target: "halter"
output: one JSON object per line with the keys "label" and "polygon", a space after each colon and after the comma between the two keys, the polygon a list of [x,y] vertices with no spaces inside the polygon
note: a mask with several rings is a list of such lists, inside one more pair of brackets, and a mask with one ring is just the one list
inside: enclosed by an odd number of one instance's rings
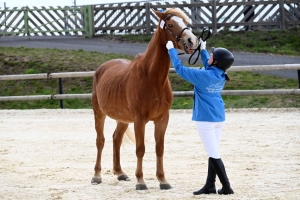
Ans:
{"label": "halter", "polygon": [[[190,29],[187,27],[183,28],[180,33],[179,36],[178,36],[167,27],[166,26],[165,22],[163,25],[164,26],[160,28],[168,30],[168,32],[176,39],[171,41],[174,42],[176,42],[178,45],[178,42],[182,39],[181,36],[185,30]],[[162,21],[164,22],[170,19],[172,16],[176,16],[171,14],[169,15],[163,20]],[[164,33],[166,41],[167,42],[168,41],[166,37],[165,32]],[[185,44],[184,42],[184,48],[186,52],[185,46]]]}

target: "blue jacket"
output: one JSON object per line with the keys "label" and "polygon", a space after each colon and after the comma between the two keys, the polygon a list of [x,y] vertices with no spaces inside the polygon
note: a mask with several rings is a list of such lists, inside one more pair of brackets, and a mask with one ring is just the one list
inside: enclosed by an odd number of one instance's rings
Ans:
{"label": "blue jacket", "polygon": [[220,122],[225,121],[225,111],[224,102],[221,96],[221,92],[226,82],[225,77],[224,71],[214,66],[210,66],[207,62],[210,56],[206,50],[201,50],[201,58],[205,69],[199,69],[189,68],[183,65],[177,55],[177,51],[173,48],[168,51],[172,64],[177,74],[187,81],[194,85],[194,105],[192,119],[194,121]]}

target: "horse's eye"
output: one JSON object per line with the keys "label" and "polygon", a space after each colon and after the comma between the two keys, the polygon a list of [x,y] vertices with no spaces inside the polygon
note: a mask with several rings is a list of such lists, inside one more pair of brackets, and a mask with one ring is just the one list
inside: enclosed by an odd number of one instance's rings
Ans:
{"label": "horse's eye", "polygon": [[168,24],[168,27],[172,27],[173,25],[172,24]]}

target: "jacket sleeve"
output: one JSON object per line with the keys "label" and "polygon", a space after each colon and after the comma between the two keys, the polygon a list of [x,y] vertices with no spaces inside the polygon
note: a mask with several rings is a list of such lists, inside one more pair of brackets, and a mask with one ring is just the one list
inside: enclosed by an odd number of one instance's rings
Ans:
{"label": "jacket sleeve", "polygon": [[172,49],[168,50],[169,55],[173,66],[177,74],[184,79],[189,82],[195,85],[199,84],[201,75],[206,70],[202,70],[191,68],[189,68],[183,65],[181,61],[178,57],[177,52],[173,47]]}
{"label": "jacket sleeve", "polygon": [[207,51],[208,50],[205,49],[201,50],[200,54],[203,64],[206,70],[209,66],[208,61],[210,57],[210,56]]}

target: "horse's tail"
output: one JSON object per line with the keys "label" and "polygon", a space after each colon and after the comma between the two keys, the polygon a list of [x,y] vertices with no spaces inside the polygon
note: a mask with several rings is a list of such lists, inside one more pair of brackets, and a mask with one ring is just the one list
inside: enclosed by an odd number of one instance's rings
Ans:
{"label": "horse's tail", "polygon": [[123,142],[125,138],[126,139],[125,137],[129,138],[129,140],[135,144],[136,144],[135,136],[134,132],[131,131],[129,127],[128,127],[125,132],[124,136],[123,137]]}

